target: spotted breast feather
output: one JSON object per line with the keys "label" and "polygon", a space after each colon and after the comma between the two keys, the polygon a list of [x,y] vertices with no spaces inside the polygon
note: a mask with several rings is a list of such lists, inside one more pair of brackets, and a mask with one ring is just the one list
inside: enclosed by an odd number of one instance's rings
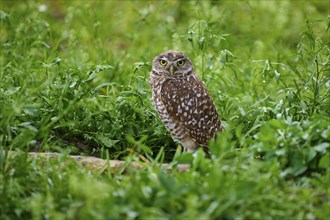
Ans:
{"label": "spotted breast feather", "polygon": [[202,146],[207,146],[209,139],[214,138],[216,131],[221,131],[221,123],[218,117],[215,106],[210,95],[201,81],[194,75],[192,75],[184,78],[174,77],[165,81],[162,85],[161,96],[169,118],[181,124],[192,139],[198,144]]}

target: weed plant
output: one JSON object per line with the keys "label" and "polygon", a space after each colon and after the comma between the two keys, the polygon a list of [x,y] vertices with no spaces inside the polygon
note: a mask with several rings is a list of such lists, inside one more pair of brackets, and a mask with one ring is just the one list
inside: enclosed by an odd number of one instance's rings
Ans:
{"label": "weed plant", "polygon": [[[0,15],[1,24],[0,35],[1,46],[0,63],[0,219],[141,219],[145,218],[184,219],[327,219],[330,215],[330,129],[329,2],[325,1],[106,1],[2,1]],[[153,57],[168,48],[183,51],[193,60],[196,71],[206,84],[215,102],[225,130],[210,142],[211,159],[206,158],[201,150],[193,156],[179,153],[179,144],[173,141],[152,106],[148,79]],[[92,172],[76,163],[67,161],[69,154],[92,155],[108,159],[123,159],[128,163],[146,157],[150,164],[141,163],[143,170],[134,170],[128,166],[110,173]],[[27,156],[29,151],[62,153],[60,158],[40,161]],[[175,168],[178,163],[191,163],[191,169],[184,173],[177,172]],[[167,174],[158,165],[166,161],[175,169]],[[9,151],[17,151],[15,155],[8,154]]]}

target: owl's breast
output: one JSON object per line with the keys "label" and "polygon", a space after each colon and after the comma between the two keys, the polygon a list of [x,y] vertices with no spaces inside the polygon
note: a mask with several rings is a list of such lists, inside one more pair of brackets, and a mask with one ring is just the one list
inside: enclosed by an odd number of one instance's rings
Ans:
{"label": "owl's breast", "polygon": [[203,83],[195,76],[184,78],[180,78],[167,80],[163,82],[160,91],[160,100],[169,118],[170,118],[181,123],[189,133],[199,144],[203,144],[207,143],[207,140],[214,137],[216,131],[221,129],[221,124],[213,101],[209,93]]}

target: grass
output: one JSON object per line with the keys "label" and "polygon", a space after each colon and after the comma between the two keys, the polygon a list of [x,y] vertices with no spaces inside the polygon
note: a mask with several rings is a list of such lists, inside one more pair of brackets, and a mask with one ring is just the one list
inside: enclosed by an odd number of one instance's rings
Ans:
{"label": "grass", "polygon": [[[1,43],[0,102],[0,151],[16,150],[18,154],[11,156],[5,153],[0,153],[0,219],[137,219],[150,218],[173,219],[327,219],[330,214],[330,148],[329,3],[325,1],[189,1],[185,2],[173,1],[71,1],[1,1],[1,20],[0,39]],[[210,145],[213,159],[207,159],[201,150],[194,156],[177,153],[178,144],[173,141],[152,106],[148,79],[153,57],[168,48],[183,51],[192,59],[198,74],[204,81],[214,99],[225,129]],[[129,175],[118,169],[110,174],[90,171],[75,163],[66,163],[68,154],[92,155],[104,158],[137,161],[140,155],[149,159],[151,164],[144,164],[145,170],[129,170]],[[177,163],[191,163],[192,168],[184,174],[174,171],[168,175],[156,165],[163,162]],[[40,161],[28,157],[28,151],[46,151],[61,152],[63,156],[53,160]]]}

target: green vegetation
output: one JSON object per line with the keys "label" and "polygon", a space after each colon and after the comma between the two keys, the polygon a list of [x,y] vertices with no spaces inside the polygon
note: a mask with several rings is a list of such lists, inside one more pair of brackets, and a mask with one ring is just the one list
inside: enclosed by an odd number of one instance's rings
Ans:
{"label": "green vegetation", "polygon": [[[330,95],[329,1],[284,1],[275,1],[58,1],[1,1],[0,56],[0,219],[141,219],[146,218],[179,219],[327,219],[330,215]],[[196,71],[209,89],[215,101],[225,129],[210,145],[213,158],[207,159],[201,150],[194,155],[179,154],[179,145],[172,140],[151,104],[151,94],[148,81],[151,61],[154,56],[167,49],[183,50],[193,61]],[[149,160],[149,164],[141,163],[143,170],[116,170],[110,173],[92,172],[78,164],[65,162],[68,154],[93,155],[104,158],[137,161],[143,156]],[[157,164],[168,162],[174,167],[179,163],[191,163],[191,169],[183,173],[175,171],[166,174]],[[61,152],[64,156],[51,160],[37,160],[28,156],[28,151],[47,152]],[[10,157],[7,150],[19,152]]]}

